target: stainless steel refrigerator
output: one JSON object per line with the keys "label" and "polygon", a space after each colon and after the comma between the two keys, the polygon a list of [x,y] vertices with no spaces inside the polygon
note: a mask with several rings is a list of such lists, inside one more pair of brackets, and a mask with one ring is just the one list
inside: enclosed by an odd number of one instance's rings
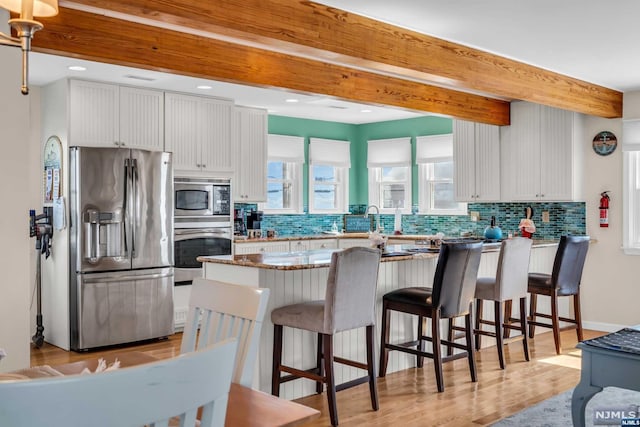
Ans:
{"label": "stainless steel refrigerator", "polygon": [[70,310],[70,345],[73,351],[168,336],[174,332],[173,283],[173,173],[171,153],[119,148],[71,147],[69,152],[70,172],[69,180]]}

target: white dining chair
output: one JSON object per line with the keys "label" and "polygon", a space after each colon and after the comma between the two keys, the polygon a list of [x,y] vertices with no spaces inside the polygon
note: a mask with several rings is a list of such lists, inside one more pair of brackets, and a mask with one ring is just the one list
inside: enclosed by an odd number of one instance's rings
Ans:
{"label": "white dining chair", "polygon": [[168,425],[170,418],[178,419],[181,427],[195,425],[198,407],[202,407],[201,427],[224,427],[233,367],[238,344],[235,339],[230,339],[197,351],[174,358],[151,363],[93,374],[85,374],[0,382],[0,425],[16,427],[100,427],[155,426]]}
{"label": "white dining chair", "polygon": [[261,329],[267,307],[269,295],[269,289],[257,288],[243,285],[231,284],[210,279],[196,278],[193,282],[190,297],[188,316],[184,328],[181,346],[181,353],[189,352],[229,338],[235,338],[238,342],[238,348],[232,381],[247,387],[252,387],[253,375],[259,346]]}

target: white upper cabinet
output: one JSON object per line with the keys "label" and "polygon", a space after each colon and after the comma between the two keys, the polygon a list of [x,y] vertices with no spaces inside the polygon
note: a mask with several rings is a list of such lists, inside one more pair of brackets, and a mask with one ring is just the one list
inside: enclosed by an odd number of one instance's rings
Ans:
{"label": "white upper cabinet", "polygon": [[116,146],[154,150],[162,151],[164,140],[163,132],[164,108],[163,92],[152,90],[77,80],[70,80],[70,145],[111,147]]}
{"label": "white upper cabinet", "polygon": [[250,202],[266,202],[267,190],[266,180],[268,117],[266,110],[244,107],[236,107],[233,116],[233,136],[235,175],[235,181],[233,185],[234,201],[243,203]]}
{"label": "white upper cabinet", "polygon": [[454,183],[455,188],[456,200],[463,202],[500,201],[500,138],[499,127],[454,119],[453,128]]}
{"label": "white upper cabinet", "polygon": [[232,101],[172,93],[165,93],[165,150],[173,152],[174,169],[179,172],[203,172],[207,174],[222,173],[231,173],[233,169],[232,159],[231,122]]}
{"label": "white upper cabinet", "polygon": [[120,119],[120,143],[124,146],[132,148],[144,148],[155,151],[162,151],[164,147],[164,93],[160,91],[129,87],[120,87],[119,91]]}
{"label": "white upper cabinet", "polygon": [[75,80],[70,80],[70,117],[69,146],[117,146],[119,142],[119,89],[117,85],[106,84]]}
{"label": "white upper cabinet", "polygon": [[512,102],[511,107],[511,125],[501,129],[502,159],[502,185],[504,199],[516,201],[572,201],[581,199],[581,163],[582,151],[578,145],[582,134],[582,116],[576,113],[526,102]]}

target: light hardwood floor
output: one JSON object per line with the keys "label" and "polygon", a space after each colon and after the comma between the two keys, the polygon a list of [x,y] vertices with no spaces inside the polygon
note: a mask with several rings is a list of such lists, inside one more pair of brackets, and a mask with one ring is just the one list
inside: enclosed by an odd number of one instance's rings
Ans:
{"label": "light hardwood floor", "polygon": [[[427,359],[423,369],[410,369],[388,375],[378,381],[380,410],[376,412],[371,409],[368,388],[366,384],[337,393],[337,401],[340,426],[483,426],[488,425],[548,398],[572,388],[578,383],[580,374],[580,352],[574,348],[577,342],[575,331],[563,331],[562,335],[563,353],[556,357],[551,332],[540,333],[530,342],[531,362],[525,362],[520,341],[505,346],[506,369],[500,371],[495,347],[488,347],[477,353],[478,383],[471,383],[466,358],[444,364],[445,391],[437,394],[433,366]],[[31,361],[32,366],[47,364],[53,365],[94,358],[110,353],[135,350],[144,352],[160,358],[173,357],[179,353],[181,334],[176,334],[168,339],[137,346],[82,353],[67,352],[46,344],[40,349],[32,348]],[[298,402],[320,410],[323,415],[306,426],[330,426],[325,394],[298,399]],[[604,334],[596,331],[585,331],[585,340]]]}

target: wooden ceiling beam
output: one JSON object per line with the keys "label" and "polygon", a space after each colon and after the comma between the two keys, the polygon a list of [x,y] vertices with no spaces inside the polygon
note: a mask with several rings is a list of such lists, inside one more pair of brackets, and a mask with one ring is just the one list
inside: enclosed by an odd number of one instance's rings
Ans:
{"label": "wooden ceiling beam", "polygon": [[132,16],[144,20],[156,21],[197,31],[206,31],[220,38],[257,47],[329,62],[335,64],[451,88],[509,100],[519,99],[606,118],[622,117],[622,93],[560,74],[455,43],[450,42],[306,0],[219,0],[208,2],[189,0],[76,0],[72,2],[63,0],[61,4],[76,7],[92,7]]}
{"label": "wooden ceiling beam", "polygon": [[232,43],[192,34],[179,32],[61,7],[59,16],[42,19],[45,27],[33,40],[33,49],[37,51],[153,70],[255,86],[284,88],[306,93],[323,94],[338,98],[376,105],[383,105],[447,115],[463,119],[498,125],[509,125],[509,102],[402,79],[372,73],[352,68]]}

